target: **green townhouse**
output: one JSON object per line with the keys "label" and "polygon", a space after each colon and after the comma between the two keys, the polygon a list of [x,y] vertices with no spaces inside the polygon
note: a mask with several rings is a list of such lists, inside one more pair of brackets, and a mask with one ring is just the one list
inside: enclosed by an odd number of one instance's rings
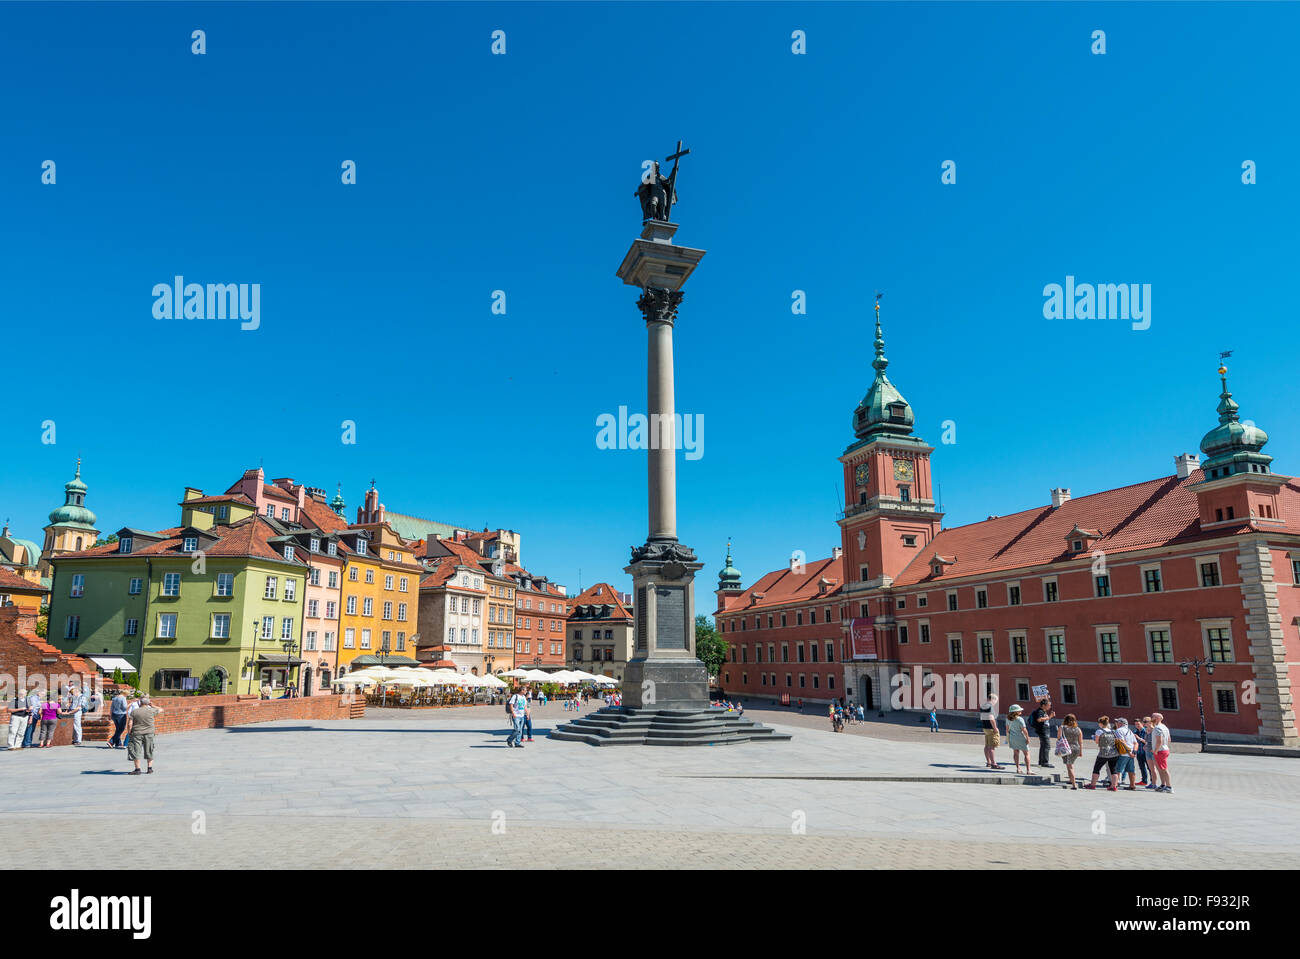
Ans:
{"label": "green townhouse", "polygon": [[303,604],[308,566],[292,546],[269,543],[284,531],[249,509],[228,512],[229,525],[217,525],[215,514],[197,506],[182,510],[182,527],[154,532],[123,528],[116,543],[54,557],[49,639],[59,650],[93,658],[115,657],[127,660],[139,673],[141,687],[155,693],[175,693],[193,687],[210,668],[217,668],[224,692],[255,693],[266,680],[281,688],[301,663]]}

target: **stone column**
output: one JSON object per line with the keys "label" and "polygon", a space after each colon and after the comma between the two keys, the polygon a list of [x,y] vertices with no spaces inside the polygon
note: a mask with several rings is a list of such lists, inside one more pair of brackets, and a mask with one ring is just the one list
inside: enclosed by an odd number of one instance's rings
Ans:
{"label": "stone column", "polygon": [[648,288],[638,302],[646,321],[648,337],[647,413],[650,419],[651,446],[648,457],[648,509],[649,521],[648,542],[673,542],[677,541],[675,458],[676,450],[673,345],[673,326],[677,308],[683,297],[682,292]]}

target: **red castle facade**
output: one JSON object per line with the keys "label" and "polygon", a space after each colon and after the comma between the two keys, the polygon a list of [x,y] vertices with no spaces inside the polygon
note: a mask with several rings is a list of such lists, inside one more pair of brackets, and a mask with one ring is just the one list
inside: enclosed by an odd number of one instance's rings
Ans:
{"label": "red castle facade", "polygon": [[1104,714],[1130,717],[1162,712],[1170,728],[1190,732],[1200,728],[1195,660],[1199,660],[1205,725],[1218,740],[1296,744],[1299,740],[1287,664],[1300,662],[1300,484],[1271,470],[1264,431],[1241,419],[1224,377],[1218,423],[1200,442],[1205,461],[1190,453],[1177,457],[1175,474],[1078,498],[1059,488],[1048,505],[952,529],[944,529],[931,489],[930,447],[912,433],[913,411],[885,374],[884,344],[877,315],[873,384],[854,414],[855,441],[840,455],[847,501],[839,520],[842,544],[830,559],[793,562],[744,589],[729,552],[719,582],[716,624],[732,647],[720,680],[728,693],[824,701],[842,697],[873,710],[908,709],[973,714],[990,690],[997,691],[1003,712],[1014,701],[1027,706],[1045,686],[1059,715],[1072,711],[1089,723]]}

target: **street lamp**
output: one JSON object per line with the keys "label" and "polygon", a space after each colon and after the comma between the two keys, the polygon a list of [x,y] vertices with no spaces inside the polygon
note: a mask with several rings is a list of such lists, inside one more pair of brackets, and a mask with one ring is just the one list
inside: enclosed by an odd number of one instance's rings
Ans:
{"label": "street lamp", "polygon": [[259,619],[255,618],[252,621],[252,625],[254,640],[252,654],[248,664],[249,684],[249,694],[253,693],[254,674],[256,670],[257,658],[257,644],[259,636],[260,624]]}
{"label": "street lamp", "polygon": [[1207,732],[1203,701],[1200,668],[1204,666],[1208,675],[1213,675],[1215,664],[1211,659],[1194,658],[1182,661],[1179,665],[1181,672],[1185,675],[1191,670],[1195,671],[1197,690],[1198,707],[1200,722],[1200,732],[1201,752],[1205,752],[1207,748]]}
{"label": "street lamp", "polygon": [[[379,654],[381,668],[385,665],[387,656],[390,651],[390,638],[386,632],[382,639]],[[386,707],[386,698],[387,686],[384,685],[382,695],[382,705]]]}
{"label": "street lamp", "polygon": [[285,652],[285,680],[286,694],[290,694],[291,689],[290,676],[290,662],[295,644],[295,640],[291,637],[282,639],[281,644]]}

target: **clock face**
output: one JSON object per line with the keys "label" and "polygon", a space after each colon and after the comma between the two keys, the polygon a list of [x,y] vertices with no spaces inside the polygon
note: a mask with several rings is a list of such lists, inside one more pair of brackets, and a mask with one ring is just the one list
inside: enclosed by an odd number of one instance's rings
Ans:
{"label": "clock face", "polygon": [[868,465],[864,463],[857,467],[855,473],[856,482],[858,486],[864,486],[868,485],[869,479],[869,469]]}
{"label": "clock face", "polygon": [[913,479],[914,473],[914,469],[913,465],[910,461],[902,460],[894,460],[894,475],[897,480],[904,480],[909,481]]}

